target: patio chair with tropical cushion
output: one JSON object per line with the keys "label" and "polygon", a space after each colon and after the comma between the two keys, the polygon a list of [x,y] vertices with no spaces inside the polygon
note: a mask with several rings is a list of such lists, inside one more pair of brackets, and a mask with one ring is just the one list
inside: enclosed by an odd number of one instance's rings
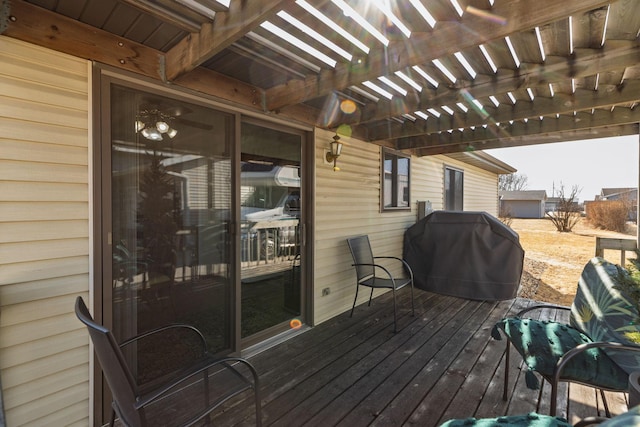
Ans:
{"label": "patio chair with tropical cushion", "polygon": [[[112,395],[112,415],[110,426],[114,425],[116,414],[124,425],[137,427],[158,425],[169,426],[190,426],[202,420],[207,420],[213,411],[224,403],[246,391],[252,390],[255,407],[256,426],[261,426],[261,406],[259,390],[259,379],[255,368],[246,360],[236,357],[217,358],[207,352],[205,338],[195,327],[182,324],[169,325],[143,333],[118,344],[109,329],[95,322],[81,297],[76,297],[75,312],[79,320],[87,326],[99,362]],[[150,347],[144,342],[149,339],[154,340],[154,346],[160,360],[155,360],[152,369],[145,369],[145,376],[139,373],[142,364],[140,359],[148,359],[140,349]],[[190,340],[181,336],[178,342],[166,338],[177,331],[186,332],[196,340]],[[173,349],[181,344],[183,340],[198,343],[190,346],[189,351],[178,352]],[[128,362],[131,358],[128,349],[133,351],[135,363],[131,368]],[[175,359],[180,359],[184,357],[189,363],[177,361],[180,368],[174,368]],[[140,382],[142,375],[146,379]]]}
{"label": "patio chair with tropical cushion", "polygon": [[[374,258],[369,239],[367,235],[363,235],[346,239],[353,258],[357,279],[356,291],[353,306],[350,314],[352,317],[358,297],[358,291],[361,286],[369,287],[371,290],[369,301],[370,306],[374,289],[381,288],[391,289],[393,296],[394,322],[394,332],[397,332],[396,291],[408,285],[411,290],[411,294],[412,316],[415,312],[413,294],[413,288],[414,284],[413,273],[409,265],[401,258],[390,256],[375,256]],[[394,276],[388,268],[375,261],[382,259],[397,261],[401,263],[403,268],[406,273],[406,277],[400,277]]]}
{"label": "patio chair with tropical cushion", "polygon": [[[620,274],[626,274],[625,270],[598,257],[594,257],[585,266],[580,278],[576,295],[571,307],[547,305],[538,305],[522,310],[514,317],[504,318],[495,325],[492,335],[495,339],[501,339],[500,330],[507,338],[505,357],[505,374],[503,399],[507,401],[509,354],[510,343],[520,354],[529,368],[525,375],[526,383],[529,388],[542,390],[534,371],[551,384],[550,414],[555,416],[559,381],[574,382],[604,390],[623,392],[627,390],[629,373],[640,369],[640,358],[638,310],[627,294],[621,292],[618,285]],[[525,317],[527,313],[539,308],[550,308],[570,310],[570,323],[566,324],[559,322],[538,320]],[[605,411],[609,411],[605,399]]]}
{"label": "patio chair with tropical cushion", "polygon": [[[440,427],[572,427],[564,418],[533,413],[523,415],[502,416],[493,418],[480,418],[452,419],[440,425]],[[613,418],[608,419],[603,417],[590,417],[582,420],[573,425],[573,427],[584,427],[595,425],[602,427],[627,427],[640,425],[640,406],[636,406],[628,411]]]}

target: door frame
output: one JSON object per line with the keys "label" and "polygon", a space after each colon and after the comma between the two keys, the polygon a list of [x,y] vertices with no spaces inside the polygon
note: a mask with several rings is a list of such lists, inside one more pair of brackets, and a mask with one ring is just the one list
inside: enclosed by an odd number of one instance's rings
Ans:
{"label": "door frame", "polygon": [[[313,326],[313,289],[312,282],[314,243],[312,225],[314,221],[313,213],[315,212],[313,190],[315,186],[315,155],[315,133],[309,130],[293,127],[286,124],[270,121],[263,118],[243,114],[237,124],[235,154],[237,159],[234,177],[235,183],[235,206],[236,212],[240,213],[240,184],[241,132],[240,128],[244,122],[259,126],[293,134],[299,134],[301,138],[301,168],[303,172],[300,189],[301,203],[300,233],[301,237],[300,247],[301,265],[301,310],[300,319],[305,327]],[[263,350],[277,342],[287,339],[300,330],[287,325],[279,324],[246,338],[241,338],[241,316],[242,312],[240,250],[240,221],[236,221],[235,227],[236,247],[235,255],[237,260],[234,265],[237,281],[237,298],[235,310],[236,316],[236,339],[239,344],[239,349],[243,355],[252,354]]]}
{"label": "door frame", "polygon": [[[254,120],[264,125],[303,133],[301,160],[305,173],[300,191],[303,196],[304,220],[301,224],[305,267],[302,271],[302,310],[305,315],[304,320],[307,326],[314,326],[313,294],[315,199],[315,130],[305,124],[282,120],[257,111],[252,111],[220,101],[214,97],[174,85],[163,84],[157,81],[105,65],[94,63],[91,72],[91,102],[93,106],[91,117],[91,144],[89,169],[92,200],[90,201],[94,219],[90,242],[93,255],[90,268],[91,294],[93,298],[92,310],[97,321],[108,326],[112,325],[111,300],[103,295],[103,283],[111,284],[111,254],[109,237],[111,214],[105,210],[104,196],[111,193],[111,176],[104,171],[110,171],[111,129],[106,121],[110,116],[111,100],[109,88],[112,83],[148,91],[158,91],[167,96],[205,105],[210,108],[235,115],[235,133],[231,156],[232,166],[232,195],[233,217],[231,235],[232,243],[231,268],[236,291],[232,303],[234,325],[231,337],[232,354],[249,355],[274,343],[273,339],[261,343],[243,342],[240,336],[239,317],[240,260],[239,256],[240,224],[240,178],[240,129],[243,118]],[[108,397],[103,394],[104,380],[93,352],[90,357],[91,396],[94,426],[104,425],[101,420],[110,417],[110,409],[101,403]],[[281,333],[275,338],[280,341],[296,333],[293,329]]]}

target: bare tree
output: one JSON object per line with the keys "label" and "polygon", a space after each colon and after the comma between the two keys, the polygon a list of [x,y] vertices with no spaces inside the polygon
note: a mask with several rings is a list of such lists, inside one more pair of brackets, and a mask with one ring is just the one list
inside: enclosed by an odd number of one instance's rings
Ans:
{"label": "bare tree", "polygon": [[505,205],[501,201],[500,203],[498,219],[506,225],[510,227],[513,221],[513,219],[511,211],[509,207]]}
{"label": "bare tree", "polygon": [[580,218],[580,208],[577,201],[577,197],[581,190],[577,185],[572,186],[570,194],[566,196],[564,186],[562,182],[557,192],[559,201],[555,212],[547,212],[547,215],[556,227],[559,232],[571,232],[573,228]]}
{"label": "bare tree", "polygon": [[499,175],[498,188],[501,191],[521,191],[527,188],[527,184],[528,179],[526,175],[515,173],[507,174]]}

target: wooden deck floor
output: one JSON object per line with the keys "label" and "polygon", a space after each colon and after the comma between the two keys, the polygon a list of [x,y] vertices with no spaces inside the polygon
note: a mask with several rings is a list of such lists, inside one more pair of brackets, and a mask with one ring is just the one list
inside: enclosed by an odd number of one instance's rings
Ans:
{"label": "wooden deck floor", "polygon": [[[374,300],[371,307],[358,306],[352,319],[346,313],[250,358],[260,374],[264,426],[400,426],[404,425],[435,426],[451,418],[486,417],[535,411],[538,392],[525,387],[521,357],[513,350],[509,370],[511,382],[508,401],[502,401],[505,341],[492,340],[490,333],[495,322],[533,303],[522,299],[497,302],[470,301],[416,290],[416,316],[411,318],[406,291],[399,303],[402,316],[399,321],[399,332],[394,334],[391,300],[388,294]],[[583,417],[602,413],[602,403],[593,389],[572,384],[563,388],[559,414],[574,422]],[[253,425],[252,405],[239,404],[229,408],[215,418],[215,425]],[[625,394],[609,392],[607,400],[613,415],[626,411]],[[548,413],[549,392],[548,385],[544,389],[542,413]],[[541,315],[552,320],[557,313],[546,309]]]}

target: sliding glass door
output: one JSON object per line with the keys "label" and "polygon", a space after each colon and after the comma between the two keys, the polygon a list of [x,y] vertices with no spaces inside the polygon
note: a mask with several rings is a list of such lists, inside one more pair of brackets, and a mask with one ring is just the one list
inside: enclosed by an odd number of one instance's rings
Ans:
{"label": "sliding glass door", "polygon": [[[99,202],[96,217],[100,225],[99,242],[100,254],[95,265],[101,279],[96,281],[98,318],[111,328],[119,342],[145,331],[171,323],[188,323],[204,332],[210,351],[221,355],[235,353],[304,322],[303,259],[303,190],[302,155],[305,132],[270,125],[217,109],[206,103],[179,93],[156,91],[149,87],[103,76],[100,93],[102,112],[102,142],[97,148]],[[139,381],[145,381],[152,347],[131,347],[125,355]],[[172,348],[161,355],[163,362],[179,361],[182,355]],[[109,392],[105,384],[102,392],[103,414],[109,414]]]}
{"label": "sliding glass door", "polygon": [[105,290],[111,303],[113,329],[117,339],[122,340],[143,331],[169,323],[182,322],[192,324],[203,330],[212,349],[219,352],[232,348],[232,304],[234,292],[231,274],[232,169],[231,150],[234,132],[234,115],[219,112],[204,106],[123,86],[112,85],[110,89],[111,106],[110,187],[110,228],[111,288]]}
{"label": "sliding glass door", "polygon": [[285,129],[270,127],[260,123],[244,120],[241,127],[241,169],[240,173],[241,231],[241,337],[246,345],[257,342],[266,337],[283,330],[301,325],[302,316],[302,271],[303,267],[301,218],[303,214],[302,203],[303,189],[302,153],[304,133]]}

